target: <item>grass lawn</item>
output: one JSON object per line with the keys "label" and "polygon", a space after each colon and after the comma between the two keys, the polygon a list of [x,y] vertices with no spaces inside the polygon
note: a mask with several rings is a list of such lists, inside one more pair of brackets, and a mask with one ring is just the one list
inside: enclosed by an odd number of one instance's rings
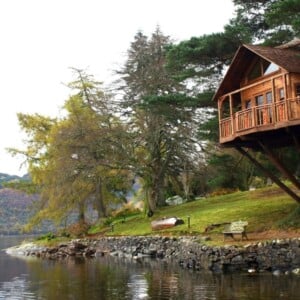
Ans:
{"label": "grass lawn", "polygon": [[[203,233],[207,226],[211,224],[229,222],[241,220],[248,221],[247,234],[253,238],[261,236],[267,238],[271,238],[270,233],[275,238],[280,236],[284,233],[290,232],[292,236],[296,235],[300,236],[300,206],[296,202],[283,192],[277,186],[271,186],[266,188],[244,192],[237,192],[229,194],[201,199],[181,205],[164,207],[155,212],[154,216],[149,218],[143,213],[138,214],[126,217],[126,220],[120,219],[113,220],[113,231],[109,228],[101,226],[96,226],[91,229],[91,233],[95,234],[112,235],[151,235],[155,234],[168,235],[184,235],[188,234],[199,235],[208,235]],[[152,231],[150,224],[152,220],[163,218],[164,217],[177,217],[183,219],[185,223],[163,231]],[[217,243],[223,242],[222,227],[218,227],[207,234]],[[188,217],[190,220],[190,228],[188,225]]]}

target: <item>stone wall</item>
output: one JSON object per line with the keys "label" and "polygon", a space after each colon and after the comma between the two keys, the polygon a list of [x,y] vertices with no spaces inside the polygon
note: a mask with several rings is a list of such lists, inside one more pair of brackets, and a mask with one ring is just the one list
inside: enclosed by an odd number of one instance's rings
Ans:
{"label": "stone wall", "polygon": [[252,272],[269,271],[277,273],[288,272],[300,273],[300,238],[275,240],[252,244],[241,247],[234,246],[214,247],[200,243],[197,237],[169,237],[153,236],[149,237],[139,236],[134,237],[106,237],[94,240],[85,239],[75,240],[68,243],[59,245],[58,247],[48,248],[39,247],[32,244],[26,248],[26,246],[20,247],[9,251],[25,255],[32,255],[52,259],[58,259],[70,256],[81,256],[90,257],[108,254],[116,256],[138,259],[146,256],[158,259],[174,261],[184,268],[196,270],[207,269],[215,272],[238,271],[245,271]]}

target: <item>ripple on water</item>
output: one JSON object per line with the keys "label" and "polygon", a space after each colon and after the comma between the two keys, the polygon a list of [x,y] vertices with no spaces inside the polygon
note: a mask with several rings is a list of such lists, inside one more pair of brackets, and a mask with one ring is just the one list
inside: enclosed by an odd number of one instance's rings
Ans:
{"label": "ripple on water", "polygon": [[144,274],[135,274],[131,276],[129,281],[127,284],[127,285],[129,289],[127,293],[128,299],[137,300],[144,300],[149,299],[148,294],[148,283],[146,279]]}
{"label": "ripple on water", "polygon": [[0,285],[0,299],[11,300],[22,300],[26,299],[27,300],[36,299],[35,295],[31,292],[29,290],[29,283],[26,279],[26,275],[22,275],[19,277],[14,277],[11,281],[1,282]]}

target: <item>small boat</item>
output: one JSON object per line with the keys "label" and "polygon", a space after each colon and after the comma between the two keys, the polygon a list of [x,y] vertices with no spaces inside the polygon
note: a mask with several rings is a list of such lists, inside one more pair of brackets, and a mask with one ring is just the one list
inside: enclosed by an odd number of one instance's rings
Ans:
{"label": "small boat", "polygon": [[176,226],[177,225],[184,224],[184,222],[182,219],[175,217],[165,217],[165,218],[157,220],[153,220],[151,223],[151,226],[152,230],[158,230],[165,229]]}

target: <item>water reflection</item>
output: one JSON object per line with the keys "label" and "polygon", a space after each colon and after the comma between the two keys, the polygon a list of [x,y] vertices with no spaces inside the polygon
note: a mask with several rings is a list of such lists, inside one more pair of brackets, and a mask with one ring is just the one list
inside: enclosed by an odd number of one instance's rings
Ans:
{"label": "water reflection", "polygon": [[148,294],[148,283],[146,279],[145,278],[145,274],[138,274],[130,276],[129,283],[128,281],[127,285],[129,289],[127,293],[126,298],[131,299],[149,299]]}
{"label": "water reflection", "polygon": [[71,258],[60,261],[45,260],[32,258],[28,259],[20,259],[6,256],[1,251],[0,256],[0,299],[11,299],[15,300],[24,299],[39,299],[43,300],[76,299],[128,300],[149,299],[177,299],[190,300],[194,299],[209,300],[267,300],[272,299],[293,300],[300,299],[300,276],[289,275],[275,276],[269,273],[249,275],[245,274],[213,274],[209,272],[191,272],[181,269],[175,264],[167,264],[163,261],[118,259],[113,257],[101,257],[93,259]]}
{"label": "water reflection", "polygon": [[19,277],[14,278],[10,281],[4,282],[2,282],[0,292],[0,299],[16,299],[14,300],[22,299],[36,299],[35,295],[30,291],[29,290],[29,286],[27,280],[24,275],[24,277],[19,278]]}

